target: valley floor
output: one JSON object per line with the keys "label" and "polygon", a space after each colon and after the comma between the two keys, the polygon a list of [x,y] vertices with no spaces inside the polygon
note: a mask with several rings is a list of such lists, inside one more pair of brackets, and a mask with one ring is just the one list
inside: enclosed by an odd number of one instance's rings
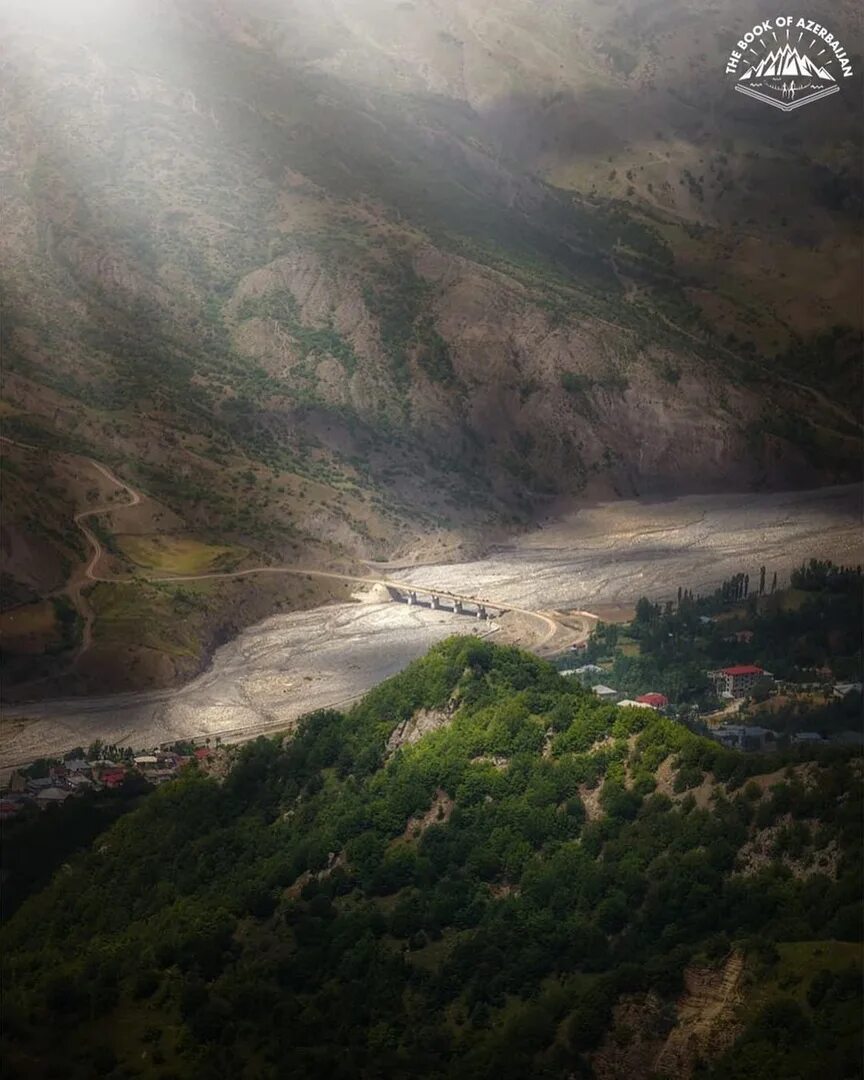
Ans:
{"label": "valley floor", "polygon": [[679,584],[697,593],[710,593],[723,580],[741,571],[752,575],[764,563],[769,581],[776,570],[779,587],[788,582],[790,571],[813,556],[852,566],[864,561],[862,533],[862,490],[855,484],[807,491],[686,496],[668,500],[627,500],[585,508],[526,535],[484,559],[473,562],[399,570],[398,577],[419,586],[446,583],[454,591],[471,589],[504,602],[528,608],[565,609],[601,605],[631,605],[642,595],[654,600],[673,598]]}
{"label": "valley floor", "polygon": [[[375,564],[369,576],[464,594],[526,609],[489,625],[450,613],[395,603],[339,604],[272,617],[247,629],[217,651],[208,670],[182,688],[8,706],[0,739],[0,768],[7,768],[99,739],[140,748],[180,739],[220,735],[234,739],[284,728],[305,712],[350,701],[427,651],[434,642],[454,633],[493,633],[497,639],[548,650],[585,635],[587,624],[559,613],[614,604],[624,609],[642,595],[655,598],[673,597],[679,585],[705,593],[736,572],[756,574],[761,563],[782,582],[796,565],[813,556],[853,565],[862,562],[860,488],[849,486],[812,491],[765,494],[691,496],[665,501],[635,500],[586,508],[476,562],[407,568]],[[544,621],[555,633],[543,632]]]}

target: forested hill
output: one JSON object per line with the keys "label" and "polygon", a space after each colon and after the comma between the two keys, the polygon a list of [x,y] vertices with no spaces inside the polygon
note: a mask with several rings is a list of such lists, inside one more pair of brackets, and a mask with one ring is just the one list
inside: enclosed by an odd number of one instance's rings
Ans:
{"label": "forested hill", "polygon": [[224,782],[193,772],[160,788],[101,835],[12,916],[3,931],[5,1065],[9,1077],[505,1077],[859,1077],[861,759],[839,750],[760,757],[730,752],[650,710],[606,706],[536,657],[459,637],[441,644],[346,713],[314,713],[286,743],[261,739],[243,748]]}

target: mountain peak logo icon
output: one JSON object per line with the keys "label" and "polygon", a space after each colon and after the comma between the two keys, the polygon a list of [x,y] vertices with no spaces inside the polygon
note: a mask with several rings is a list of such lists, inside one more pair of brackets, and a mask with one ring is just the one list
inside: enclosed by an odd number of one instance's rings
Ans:
{"label": "mountain peak logo icon", "polygon": [[779,16],[761,22],[745,33],[727,60],[726,74],[736,76],[734,90],[787,112],[824,97],[839,93],[839,81],[853,74],[849,57],[839,40],[825,28],[809,19]]}
{"label": "mountain peak logo icon", "polygon": [[830,82],[836,81],[824,67],[819,67],[813,60],[788,45],[771,52],[754,67],[749,68],[741,77],[741,81],[756,78],[798,77],[805,76]]}

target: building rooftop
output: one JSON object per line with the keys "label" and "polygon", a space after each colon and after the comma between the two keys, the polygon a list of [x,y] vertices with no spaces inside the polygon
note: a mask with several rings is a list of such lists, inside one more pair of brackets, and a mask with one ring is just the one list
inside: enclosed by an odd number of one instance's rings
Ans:
{"label": "building rooftop", "polygon": [[637,703],[646,704],[655,708],[659,708],[668,704],[668,698],[663,694],[655,692],[650,692],[639,696],[635,699]]}
{"label": "building rooftop", "polygon": [[43,801],[63,801],[72,793],[67,790],[62,790],[56,787],[48,787],[39,792],[37,799]]}
{"label": "building rooftop", "polygon": [[759,675],[768,674],[761,668],[754,665],[738,665],[721,669],[721,673],[732,677],[748,675]]}

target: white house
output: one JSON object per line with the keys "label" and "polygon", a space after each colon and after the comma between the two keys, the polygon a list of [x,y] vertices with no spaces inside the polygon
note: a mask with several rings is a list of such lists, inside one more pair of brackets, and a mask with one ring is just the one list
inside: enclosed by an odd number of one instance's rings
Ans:
{"label": "white house", "polygon": [[68,790],[63,790],[56,787],[48,787],[41,790],[36,797],[37,803],[41,806],[60,803],[71,796],[72,792]]}
{"label": "white house", "polygon": [[604,702],[614,702],[620,692],[603,684],[599,684],[593,687],[594,694]]}

